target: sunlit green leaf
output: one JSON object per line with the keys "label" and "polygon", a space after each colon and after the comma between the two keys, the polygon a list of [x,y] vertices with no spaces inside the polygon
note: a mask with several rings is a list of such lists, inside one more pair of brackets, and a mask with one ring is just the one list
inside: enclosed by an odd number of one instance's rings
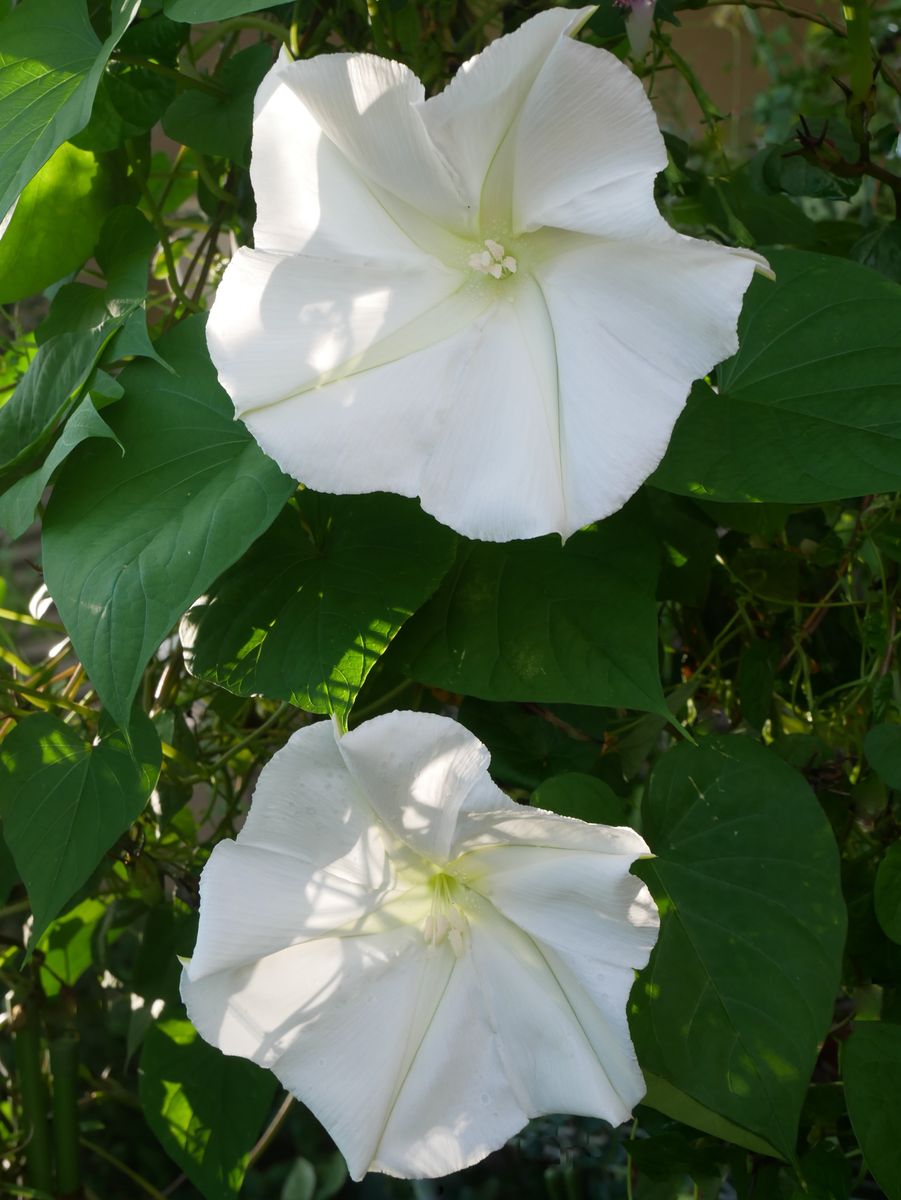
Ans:
{"label": "sunlit green leaf", "polygon": [[276,1077],[245,1059],[226,1056],[203,1041],[189,1022],[170,1018],[153,1025],[145,1038],[140,1061],[140,1097],[145,1119],[168,1154],[207,1200],[234,1200],[239,1195],[246,1168],[248,1153],[256,1141],[276,1089]]}
{"label": "sunlit green leaf", "polygon": [[138,9],[140,0],[113,0],[111,34],[102,44],[91,25],[85,0],[24,0],[0,22],[0,216],[4,215],[34,175],[61,143],[84,127],[90,118],[94,94],[107,60]]}
{"label": "sunlit green leaf", "polygon": [[217,581],[181,625],[190,670],[240,694],[260,694],[289,700],[310,712],[333,712],[345,718],[368,674],[402,625],[433,592],[453,562],[456,539],[451,532],[424,514],[415,502],[393,495],[329,496],[303,491],[240,562]]}

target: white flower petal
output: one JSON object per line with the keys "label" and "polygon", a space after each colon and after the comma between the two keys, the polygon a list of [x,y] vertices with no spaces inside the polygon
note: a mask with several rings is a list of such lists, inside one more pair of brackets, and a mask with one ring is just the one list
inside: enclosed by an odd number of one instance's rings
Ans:
{"label": "white flower petal", "polygon": [[632,828],[588,823],[543,810],[507,801],[503,808],[483,803],[476,805],[468,803],[458,817],[453,853],[458,855],[493,846],[541,847],[564,850],[586,850],[598,854],[622,856],[631,861],[650,852],[643,838]]}
{"label": "white flower petal", "polygon": [[512,218],[515,232],[554,226],[607,236],[610,232],[606,193],[610,185],[639,175],[646,191],[632,190],[635,201],[641,203],[650,230],[661,221],[653,199],[653,178],[667,163],[665,147],[652,109],[636,76],[610,53],[563,37],[555,44],[522,107],[513,138],[512,159],[513,181]]}
{"label": "white flower petal", "polygon": [[372,1168],[403,1177],[439,1177],[466,1168],[497,1149],[524,1126],[528,1118],[515,1097],[499,1055],[496,1028],[485,1005],[485,1000],[471,953],[467,953],[455,963],[445,991],[430,1020],[384,1129]]}
{"label": "white flower petal", "polygon": [[216,846],[204,870],[201,887],[201,911],[205,933],[187,967],[187,975],[193,982],[213,973],[230,970],[345,926],[352,930],[391,896],[392,877],[388,869],[380,886],[353,881],[323,868],[312,867],[294,856],[225,840]]}
{"label": "white flower petal", "polygon": [[554,45],[561,37],[574,34],[594,11],[593,7],[580,9],[552,8],[527,21],[514,33],[496,39],[487,48],[464,63],[444,91],[424,102],[420,108],[422,119],[431,138],[444,156],[455,167],[473,211],[477,213],[487,172],[504,138],[509,131],[528,92]]}
{"label": "white flower petal", "polygon": [[457,291],[459,275],[434,263],[429,271],[361,264],[350,260],[338,262],[241,248],[232,261],[220,285],[207,326],[207,342],[221,381],[240,415],[259,406],[275,404],[365,366],[363,357]]}
{"label": "white flower petal", "polygon": [[331,722],[322,721],[296,731],[265,767],[256,786],[250,811],[237,839],[239,845],[272,851],[320,868],[328,868],[331,874],[379,891],[384,889],[391,873],[381,835],[369,805],[354,784],[339,752]]}
{"label": "white flower petal", "polygon": [[466,804],[476,786],[489,789],[494,808],[510,802],[486,775],[490,755],[482,743],[461,725],[447,717],[428,713],[390,712],[363,723],[339,739],[338,747],[352,775],[386,827],[398,838],[433,862],[444,862],[451,851],[459,809]]}
{"label": "white flower petal", "polygon": [[560,428],[568,533],[617,510],[657,467],[692,383],[737,349],[737,322],[743,296],[759,260],[713,244],[673,235],[658,244],[623,242],[599,243],[542,263],[535,269],[556,334],[560,406]]}
{"label": "white flower petal", "polygon": [[533,537],[569,528],[561,479],[555,338],[541,293],[533,280],[525,275],[503,289],[511,288],[509,296],[498,300],[471,331],[467,358],[456,380],[456,394],[447,398],[440,436],[423,471],[419,493],[424,510],[471,538],[494,541]]}
{"label": "white flower petal", "polygon": [[625,1013],[626,1001],[634,978],[631,970],[605,968],[614,979],[607,986],[619,985],[620,1011],[612,1023],[595,1015],[586,1020],[586,1010],[593,1006],[581,983],[534,941],[486,904],[472,924],[472,956],[479,982],[497,1039],[505,1071],[521,1107],[530,1115],[559,1112],[599,1117],[615,1125],[627,1119],[646,1089],[631,1045]]}
{"label": "white flower petal", "polygon": [[[507,845],[480,849],[460,860],[459,877],[488,900],[513,923],[536,938],[564,951],[589,953],[614,966],[636,968],[644,966],[656,939],[658,927],[657,910],[644,884],[629,872],[635,853],[619,855],[536,847]],[[591,826],[584,827],[589,842]]]}
{"label": "white flower petal", "polygon": [[257,249],[311,254],[322,258],[350,256],[398,264],[412,263],[428,257],[388,214],[357,171],[323,131],[286,79],[291,77],[291,62],[283,56],[265,77],[255,97],[251,168],[251,175],[257,210],[253,241]]}
{"label": "white flower petal", "polygon": [[389,197],[395,197],[419,210],[434,222],[462,234],[469,230],[474,214],[464,198],[462,188],[427,135],[418,106],[424,99],[423,85],[405,65],[368,54],[329,53],[284,66],[281,78],[291,87],[327,135],[359,173],[385,193],[379,197],[394,212]]}
{"label": "white flower petal", "polygon": [[241,1055],[275,1071],[285,1086],[304,1099],[338,1144],[354,1177],[359,1179],[369,1166],[405,1073],[405,1064],[414,1052],[443,993],[455,960],[448,948],[428,952],[419,930],[404,928],[374,936],[323,939],[295,946],[234,971],[218,973],[196,982],[183,975],[182,992],[189,1016],[205,1039],[229,1054]]}
{"label": "white flower petal", "polygon": [[442,416],[450,398],[457,394],[474,333],[472,326],[486,301],[459,291],[395,332],[374,343],[358,362],[347,363],[347,377],[301,391],[290,399],[245,413],[243,419],[260,445],[285,471],[317,490],[353,494],[385,490],[408,496],[418,496],[427,460],[442,433]]}

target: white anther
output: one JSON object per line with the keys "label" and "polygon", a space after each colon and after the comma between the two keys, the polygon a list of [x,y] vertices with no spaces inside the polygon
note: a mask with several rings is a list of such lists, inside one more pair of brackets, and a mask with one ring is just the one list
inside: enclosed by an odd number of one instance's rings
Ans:
{"label": "white anther", "polygon": [[506,254],[504,246],[493,239],[487,238],[485,242],[486,249],[472,254],[468,260],[469,266],[477,272],[491,276],[496,279],[501,279],[508,275],[515,274],[517,270],[517,260],[511,255]]}

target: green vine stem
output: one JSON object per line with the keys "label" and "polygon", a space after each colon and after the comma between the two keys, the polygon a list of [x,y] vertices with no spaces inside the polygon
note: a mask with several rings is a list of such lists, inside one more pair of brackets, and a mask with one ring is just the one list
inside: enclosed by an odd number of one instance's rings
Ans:
{"label": "green vine stem", "polygon": [[47,1118],[48,1094],[41,1064],[41,1034],[40,1019],[30,996],[16,1011],[13,1021],[16,1072],[21,1100],[23,1121],[27,1138],[25,1150],[28,1182],[36,1190],[51,1192],[53,1187],[53,1175],[50,1136]]}
{"label": "green vine stem", "polygon": [[57,1172],[56,1185],[60,1200],[75,1200],[81,1193],[78,1111],[77,1107],[78,1085],[79,1041],[74,1031],[67,1030],[52,1038],[50,1045],[50,1062],[53,1081],[53,1125]]}
{"label": "green vine stem", "polygon": [[854,0],[849,4],[843,5],[843,15],[846,21],[847,35],[850,54],[850,79],[852,104],[862,106],[866,104],[871,90],[873,77],[873,59],[870,38],[870,13],[868,0]]}

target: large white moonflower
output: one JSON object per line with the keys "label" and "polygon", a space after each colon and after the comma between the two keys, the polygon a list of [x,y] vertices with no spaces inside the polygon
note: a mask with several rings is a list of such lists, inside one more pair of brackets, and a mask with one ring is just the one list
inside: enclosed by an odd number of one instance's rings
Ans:
{"label": "large white moonflower", "polygon": [[265,78],[256,97],[251,172],[256,201],[255,249],[240,249],[225,272],[209,320],[207,341],[221,381],[257,442],[286,471],[314,489],[343,493],[386,490],[420,498],[425,510],[469,537],[499,541],[573,531],[618,509],[659,463],[692,381],[737,349],[737,314],[759,256],[679,235],[655,208],[652,183],[668,159],[655,117],[638,79],[611,54],[572,39],[593,10],[556,8],[538,15],[464,64],[447,89],[430,99],[406,66],[366,54],[333,53],[294,63],[283,57]]}
{"label": "large white moonflower", "polygon": [[633,830],[589,824],[512,803],[487,776],[488,750],[449,717],[396,711],[365,723],[341,737],[324,721],[296,732],[261,773],[248,819],[235,840],[217,844],[202,874],[198,942],[182,976],[182,995],[200,1035],[229,1054],[248,1057],[268,1068],[318,1116],[342,1151],[354,1179],[371,1169],[405,1177],[435,1177],[465,1168],[499,1147],[533,1116],[551,1112],[583,1114],[621,1123],[645,1091],[627,1026],[626,1005],[635,969],[646,963],[657,933],[658,915],[649,893],[628,868],[648,848]]}

